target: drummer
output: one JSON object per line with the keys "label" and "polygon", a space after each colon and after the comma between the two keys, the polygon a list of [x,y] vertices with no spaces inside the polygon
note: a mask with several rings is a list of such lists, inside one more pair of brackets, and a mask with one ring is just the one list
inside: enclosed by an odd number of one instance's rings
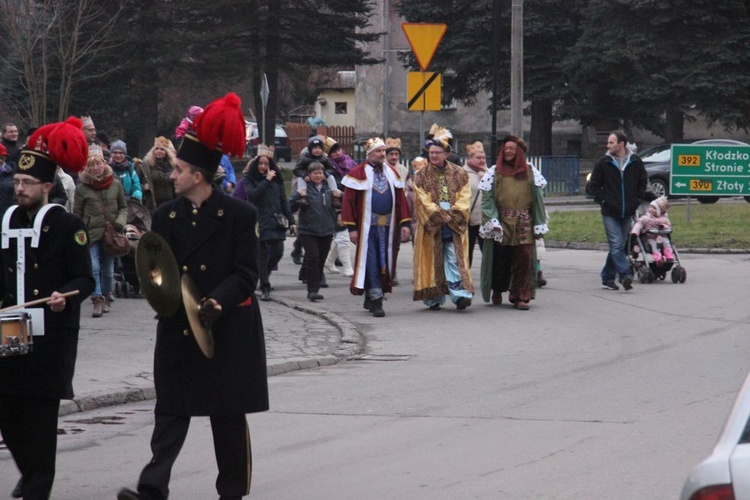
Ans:
{"label": "drummer", "polygon": [[[43,309],[43,313],[32,317],[43,318],[42,324],[31,322],[34,333],[45,332],[42,336],[34,336],[32,352],[18,355],[0,355],[0,432],[22,475],[11,495],[16,498],[49,499],[55,475],[58,413],[61,399],[74,398],[72,383],[76,358],[81,304],[95,288],[84,222],[78,216],[68,213],[62,206],[48,203],[48,196],[53,185],[57,164],[71,171],[80,171],[86,163],[88,149],[80,120],[71,116],[66,122],[52,124],[39,128],[27,143],[36,147],[22,150],[13,180],[17,204],[6,211],[3,223],[3,238],[0,259],[3,277],[0,281],[0,293],[3,308],[48,297],[47,303],[35,307]],[[78,295],[64,297],[60,294],[78,290]],[[18,238],[25,239],[25,245],[18,251]],[[21,314],[8,312],[18,320],[22,322]],[[21,270],[16,268],[17,261],[25,263]]]}
{"label": "drummer", "polygon": [[[177,198],[160,205],[152,216],[152,230],[166,240],[174,254],[181,273],[189,276],[196,285],[198,296],[189,298],[202,303],[198,325],[213,332],[214,352],[208,354],[200,348],[196,338],[206,335],[196,330],[196,317],[189,318],[183,306],[171,317],[160,317],[157,329],[154,378],[156,392],[155,425],[151,441],[153,456],[141,473],[136,491],[122,488],[117,500],[168,498],[171,469],[185,440],[192,416],[210,416],[218,473],[215,485],[221,499],[238,499],[249,493],[252,467],[250,436],[246,414],[268,410],[268,395],[264,339],[259,306],[254,293],[258,275],[257,211],[246,202],[227,196],[211,185],[223,153],[241,156],[244,151],[244,121],[238,95],[228,94],[208,105],[186,134],[177,154],[176,165],[171,175]],[[162,283],[166,287],[179,287],[180,283]]]}

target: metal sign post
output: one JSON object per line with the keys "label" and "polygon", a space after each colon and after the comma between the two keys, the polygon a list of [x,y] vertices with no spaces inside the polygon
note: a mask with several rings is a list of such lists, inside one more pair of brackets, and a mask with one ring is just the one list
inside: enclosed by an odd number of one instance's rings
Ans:
{"label": "metal sign post", "polygon": [[266,130],[266,110],[268,99],[270,92],[266,73],[264,72],[262,76],[262,81],[260,94],[262,102],[262,128],[261,143],[264,144],[266,143],[266,138],[265,134]]}

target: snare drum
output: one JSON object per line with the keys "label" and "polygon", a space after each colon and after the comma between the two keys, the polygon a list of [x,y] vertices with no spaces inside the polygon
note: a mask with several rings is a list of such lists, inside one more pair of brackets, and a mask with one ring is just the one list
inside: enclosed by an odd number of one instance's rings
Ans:
{"label": "snare drum", "polygon": [[27,354],[33,350],[33,340],[31,322],[31,316],[26,312],[18,313],[6,313],[0,314],[0,357],[13,356]]}

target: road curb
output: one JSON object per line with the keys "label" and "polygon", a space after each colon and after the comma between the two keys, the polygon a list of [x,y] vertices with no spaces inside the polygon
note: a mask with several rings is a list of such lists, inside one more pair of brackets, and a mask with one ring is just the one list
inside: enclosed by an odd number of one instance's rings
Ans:
{"label": "road curb", "polygon": [[[338,329],[341,334],[341,340],[337,349],[332,354],[320,356],[303,357],[281,360],[267,364],[268,377],[296,371],[332,365],[361,353],[365,345],[363,337],[355,325],[337,314],[327,311],[312,308],[294,301],[272,296],[271,300],[286,307],[308,314],[322,318]],[[141,386],[116,391],[103,391],[83,395],[70,400],[61,401],[58,416],[63,416],[90,411],[95,409],[155,399],[156,395],[154,384],[145,384]]]}
{"label": "road curb", "polygon": [[[546,248],[557,248],[562,249],[585,250],[608,251],[609,247],[606,243],[569,242],[562,242],[549,240],[545,240],[544,244]],[[685,254],[746,254],[750,253],[750,249],[737,249],[715,248],[678,248],[679,252]]]}

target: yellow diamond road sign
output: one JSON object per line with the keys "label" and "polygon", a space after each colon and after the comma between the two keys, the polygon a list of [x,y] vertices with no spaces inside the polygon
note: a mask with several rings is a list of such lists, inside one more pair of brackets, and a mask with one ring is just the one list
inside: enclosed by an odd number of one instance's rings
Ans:
{"label": "yellow diamond road sign", "polygon": [[441,111],[441,77],[440,73],[428,72],[409,72],[407,79],[407,92],[408,104],[407,109],[410,111]]}
{"label": "yellow diamond road sign", "polygon": [[403,23],[402,28],[419,64],[422,71],[426,71],[429,64],[436,51],[439,44],[447,29],[447,24],[419,23]]}

